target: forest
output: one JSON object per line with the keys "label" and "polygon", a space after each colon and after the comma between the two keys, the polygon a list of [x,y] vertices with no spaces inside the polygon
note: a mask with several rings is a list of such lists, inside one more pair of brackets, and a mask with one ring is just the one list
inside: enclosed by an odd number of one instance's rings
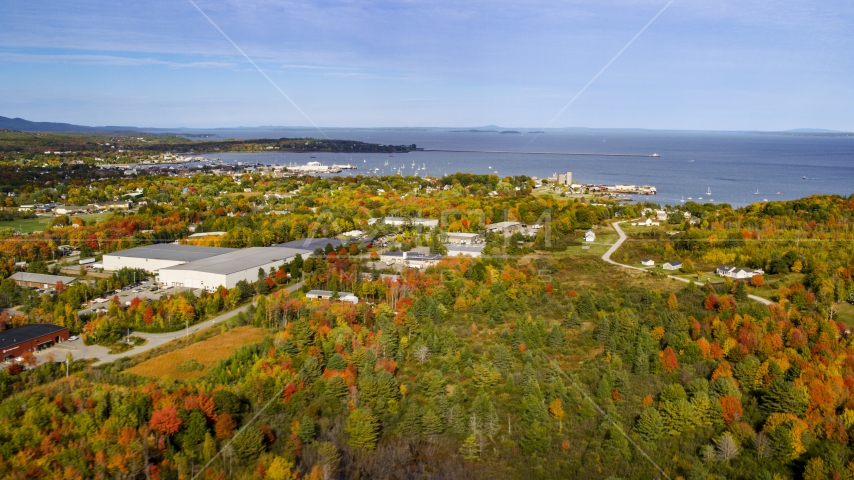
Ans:
{"label": "forest", "polygon": [[[854,426],[854,351],[848,318],[839,315],[851,293],[853,197],[825,196],[739,207],[688,204],[667,209],[667,222],[660,228],[627,228],[630,238],[611,258],[629,265],[646,258],[683,261],[683,278],[703,281],[679,282],[655,270],[633,271],[601,261],[600,252],[615,235],[610,223],[644,217],[660,206],[535,193],[533,178],[459,174],[437,179],[412,177],[276,178],[247,173],[186,177],[147,176],[86,182],[30,183],[13,187],[4,200],[8,209],[29,202],[64,201],[74,205],[141,191],[134,209],[90,223],[79,217],[56,217],[51,229],[26,235],[0,230],[0,276],[8,277],[21,259],[48,270],[59,245],[70,245],[91,256],[164,241],[231,247],[263,246],[308,237],[337,236],[354,228],[393,239],[395,249],[439,248],[441,232],[485,232],[485,225],[505,220],[545,226],[532,236],[487,234],[482,258],[448,257],[426,270],[405,269],[394,278],[375,268],[377,249],[368,242],[323,250],[279,266],[233,288],[133,300],[129,306],[111,298],[102,316],[77,315],[81,304],[131,283],[133,270],[57,288],[55,295],[38,294],[2,279],[0,300],[24,313],[0,317],[0,329],[35,321],[66,325],[90,344],[113,345],[127,328],[142,332],[170,332],[246,305],[227,322],[189,338],[99,366],[69,357],[68,371],[59,357],[36,367],[0,370],[0,478],[258,478],[281,479],[390,478],[513,478],[854,479],[854,452],[849,445]],[[212,361],[201,357],[171,367],[193,375],[153,375],[135,367],[204,342],[224,341],[247,327],[261,336]],[[368,219],[387,216],[440,218],[442,231],[368,225]],[[719,263],[766,271],[756,280],[707,279]],[[362,299],[358,304],[305,298],[311,288],[353,292]],[[605,243],[584,250],[579,240],[589,228]],[[190,230],[226,234],[188,239]],[[767,306],[748,298],[748,292],[774,300]],[[285,290],[299,278],[302,289]]]}

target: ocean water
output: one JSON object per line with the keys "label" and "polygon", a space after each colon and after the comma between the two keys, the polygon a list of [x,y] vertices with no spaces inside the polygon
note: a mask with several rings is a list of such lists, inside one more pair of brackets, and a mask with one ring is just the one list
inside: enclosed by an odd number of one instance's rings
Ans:
{"label": "ocean water", "polygon": [[[654,185],[659,192],[655,197],[633,196],[637,200],[647,199],[662,204],[677,204],[690,199],[699,202],[729,203],[735,206],[743,206],[757,201],[791,199],[817,194],[851,195],[854,191],[854,136],[798,135],[782,134],[573,129],[569,130],[549,130],[542,134],[529,133],[532,129],[514,129],[522,134],[457,132],[445,129],[326,129],[329,138],[388,144],[414,144],[425,149],[496,150],[518,152],[571,152],[587,154],[627,154],[650,155],[657,152],[660,157],[615,157],[588,155],[549,155],[522,153],[446,152],[420,151],[394,154],[270,153],[229,153],[204,156],[228,162],[272,164],[303,164],[309,161],[356,165],[358,170],[344,170],[340,175],[374,174],[441,175],[459,172],[546,177],[558,172],[573,171],[573,180],[580,183]],[[248,129],[208,130],[226,138],[244,138],[321,137],[315,129]]]}

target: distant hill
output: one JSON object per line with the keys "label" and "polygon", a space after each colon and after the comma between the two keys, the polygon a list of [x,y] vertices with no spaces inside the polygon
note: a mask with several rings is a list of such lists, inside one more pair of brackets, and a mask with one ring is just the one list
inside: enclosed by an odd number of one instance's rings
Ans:
{"label": "distant hill", "polygon": [[45,132],[68,133],[92,133],[115,132],[140,131],[137,127],[116,126],[90,127],[65,123],[45,122],[35,122],[19,118],[11,118],[0,116],[0,129],[14,130],[24,132]]}

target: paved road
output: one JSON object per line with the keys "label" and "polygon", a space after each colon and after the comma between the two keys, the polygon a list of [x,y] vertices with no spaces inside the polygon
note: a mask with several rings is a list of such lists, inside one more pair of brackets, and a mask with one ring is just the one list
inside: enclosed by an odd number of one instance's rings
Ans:
{"label": "paved road", "polygon": [[[186,329],[174,332],[160,333],[154,333],[132,332],[131,334],[147,340],[146,344],[118,354],[108,354],[109,350],[103,346],[95,345],[86,346],[81,339],[63,343],[36,355],[41,364],[48,353],[52,353],[56,361],[61,361],[65,359],[65,355],[70,351],[76,360],[83,359],[98,359],[93,365],[99,365],[111,362],[126,357],[136,355],[163,345],[169,342],[217,325],[247,310],[252,302],[237,309],[221,314],[210,320],[191,326],[188,332]],[[302,287],[303,283],[299,282],[285,289],[291,293]]]}
{"label": "paved road", "polygon": [[[627,237],[619,225],[621,222],[616,222],[612,224],[619,236],[619,240],[609,248],[607,252],[602,257],[603,260],[611,264],[625,268],[640,271],[646,272],[648,269],[622,264],[611,259],[611,255],[624,243]],[[748,298],[766,305],[772,304],[773,302],[767,299],[753,295],[748,295]],[[686,283],[692,282],[691,280],[671,275],[667,275],[667,277],[673,279]],[[702,286],[703,284],[699,282],[693,282],[698,285]]]}

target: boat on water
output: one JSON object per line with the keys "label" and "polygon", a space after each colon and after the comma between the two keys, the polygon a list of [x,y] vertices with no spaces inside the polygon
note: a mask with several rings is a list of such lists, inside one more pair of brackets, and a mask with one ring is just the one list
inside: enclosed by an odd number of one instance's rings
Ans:
{"label": "boat on water", "polygon": [[689,162],[690,163],[694,163],[695,160],[694,159],[690,159]]}
{"label": "boat on water", "polygon": [[692,197],[689,196],[687,200],[691,201],[692,199],[693,201]]}
{"label": "boat on water", "polygon": [[707,190],[706,196],[707,195],[711,195],[712,193],[710,187]]}
{"label": "boat on water", "polygon": [[660,155],[656,153],[654,153],[650,156],[653,157],[660,157]]}
{"label": "boat on water", "polygon": [[808,178],[805,176],[803,176],[803,179],[805,180]]}
{"label": "boat on water", "polygon": [[777,194],[775,195],[781,195],[781,192],[779,191],[775,193]]}
{"label": "boat on water", "polygon": [[684,203],[685,201],[684,195],[679,202]]}
{"label": "boat on water", "polygon": [[759,191],[758,188],[755,192],[755,195],[759,195]]}
{"label": "boat on water", "polygon": [[763,198],[764,203],[765,202],[768,202],[768,199],[767,198]]}

